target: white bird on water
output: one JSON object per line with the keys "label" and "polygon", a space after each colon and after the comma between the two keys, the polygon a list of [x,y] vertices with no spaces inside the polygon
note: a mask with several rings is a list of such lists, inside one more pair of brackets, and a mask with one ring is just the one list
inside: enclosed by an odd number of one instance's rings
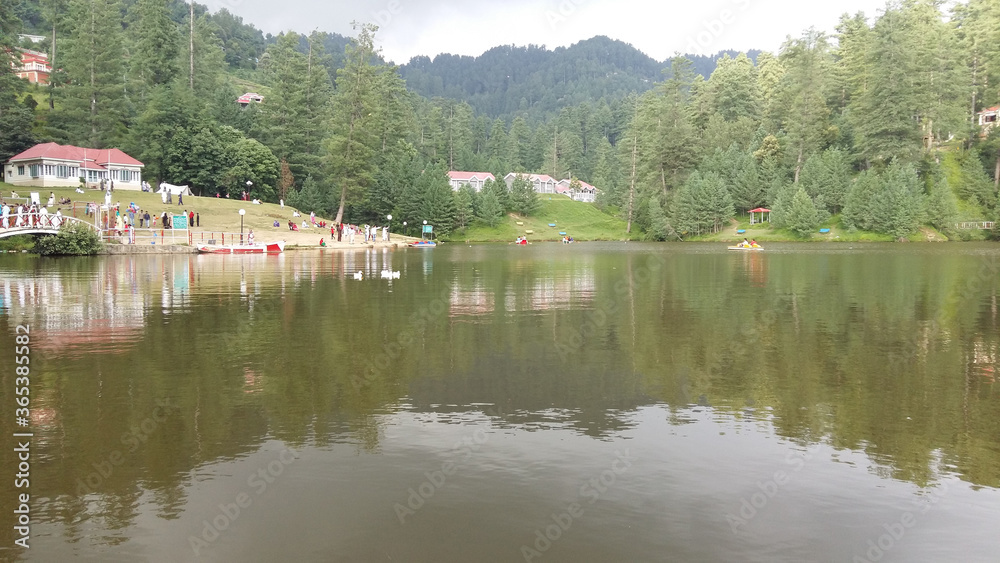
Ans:
{"label": "white bird on water", "polygon": [[400,271],[381,270],[381,279],[400,279]]}
{"label": "white bird on water", "polygon": [[358,271],[354,273],[354,279],[358,280],[362,280],[363,278],[363,273],[362,271]]}

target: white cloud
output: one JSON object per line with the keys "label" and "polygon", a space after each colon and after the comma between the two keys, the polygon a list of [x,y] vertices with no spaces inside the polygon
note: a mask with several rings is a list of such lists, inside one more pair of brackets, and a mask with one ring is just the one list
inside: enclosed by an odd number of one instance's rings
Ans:
{"label": "white cloud", "polygon": [[657,60],[665,60],[677,52],[713,53],[726,48],[777,50],[788,35],[797,36],[810,26],[832,33],[841,14],[862,11],[871,17],[884,7],[884,0],[845,0],[835,3],[808,3],[790,0],[707,0],[700,2],[663,3],[646,0],[521,0],[505,1],[359,0],[351,2],[324,2],[317,0],[206,0],[212,12],[224,7],[266,32],[275,33],[288,30],[308,32],[314,29],[352,35],[351,20],[372,22],[381,25],[376,38],[386,58],[402,64],[414,56],[447,53],[476,56],[497,45],[546,45],[550,50],[601,34],[630,43]]}

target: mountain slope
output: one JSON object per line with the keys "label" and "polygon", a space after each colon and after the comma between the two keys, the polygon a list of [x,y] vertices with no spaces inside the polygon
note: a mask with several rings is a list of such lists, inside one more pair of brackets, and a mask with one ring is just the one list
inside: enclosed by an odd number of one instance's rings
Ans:
{"label": "mountain slope", "polygon": [[[441,97],[469,102],[477,113],[492,117],[509,117],[516,114],[537,118],[557,112],[561,108],[602,98],[619,99],[632,92],[642,93],[664,78],[663,70],[669,66],[669,61],[657,61],[629,44],[603,36],[597,36],[572,45],[549,50],[537,45],[518,47],[510,45],[495,47],[477,57],[443,54],[436,57],[418,56],[399,68],[410,89],[427,98]],[[695,72],[708,77],[715,68],[715,60],[725,52],[735,57],[737,51],[726,51],[710,56],[687,56],[692,60]],[[749,55],[754,59],[760,51],[750,51]]]}

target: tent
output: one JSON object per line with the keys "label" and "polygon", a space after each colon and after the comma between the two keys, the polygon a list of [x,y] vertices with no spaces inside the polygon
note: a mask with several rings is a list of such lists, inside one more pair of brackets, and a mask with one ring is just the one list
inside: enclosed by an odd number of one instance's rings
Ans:
{"label": "tent", "polygon": [[183,185],[181,186],[169,184],[165,182],[160,182],[159,189],[156,193],[163,193],[168,192],[173,195],[194,196],[188,185]]}

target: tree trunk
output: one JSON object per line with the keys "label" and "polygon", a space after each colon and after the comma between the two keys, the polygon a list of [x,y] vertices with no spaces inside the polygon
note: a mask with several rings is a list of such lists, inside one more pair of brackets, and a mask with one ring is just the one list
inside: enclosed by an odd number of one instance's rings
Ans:
{"label": "tree trunk", "polygon": [[193,8],[194,4],[194,0],[190,0],[189,6],[190,4],[189,18],[190,22],[189,43],[189,87],[193,92],[194,84],[194,13]]}
{"label": "tree trunk", "polygon": [[794,172],[794,179],[793,183],[797,185],[799,181],[800,172],[802,167],[804,151],[804,143],[800,143],[796,164]]}
{"label": "tree trunk", "polygon": [[635,187],[636,169],[637,141],[637,133],[635,133],[633,139],[632,162],[631,175],[627,216],[627,227],[626,232],[631,233],[631,228],[633,212],[633,207]]}
{"label": "tree trunk", "polygon": [[49,92],[50,93],[49,100],[50,109],[54,109],[54,82],[53,80],[56,68],[56,26],[53,22],[52,33],[52,51],[50,63]]}
{"label": "tree trunk", "polygon": [[[338,209],[334,223],[338,224],[342,223],[343,215],[346,201],[347,183],[342,177],[341,195]],[[350,159],[354,127],[354,118],[352,115],[345,157],[345,161],[350,167]]]}
{"label": "tree trunk", "polygon": [[[95,63],[93,57],[90,62],[90,76],[91,98],[91,114],[90,118],[91,128],[91,145],[95,148],[99,148],[97,144],[97,126],[96,122],[97,108],[96,75]],[[96,34],[96,14],[91,10],[92,25],[91,38],[90,37],[91,47],[91,53],[96,52],[96,37],[93,36]]]}
{"label": "tree trunk", "polygon": [[996,161],[995,164],[995,171],[994,178],[995,190],[1000,190],[1000,148],[998,148]]}

